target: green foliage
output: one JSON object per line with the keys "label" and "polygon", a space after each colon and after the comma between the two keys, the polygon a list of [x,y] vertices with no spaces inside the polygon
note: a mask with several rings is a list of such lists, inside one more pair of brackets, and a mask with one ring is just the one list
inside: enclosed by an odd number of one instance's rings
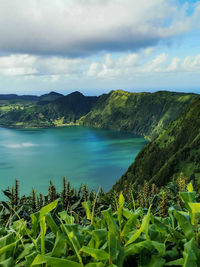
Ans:
{"label": "green foliage", "polygon": [[52,92],[52,93],[44,95],[40,97],[36,97],[36,100],[23,105],[21,104],[16,107],[12,105],[5,110],[5,106],[1,107],[0,105],[0,125],[8,127],[47,127],[62,126],[67,125],[71,123],[75,123],[77,119],[87,114],[91,109],[97,100],[97,97],[91,97],[85,96],[78,92],[72,93],[66,96]]}
{"label": "green foliage", "polygon": [[153,139],[156,136],[172,121],[180,115],[185,108],[196,96],[195,94],[174,93],[165,91],[153,93],[132,93],[120,90],[112,91],[109,94],[100,96],[99,100],[88,114],[79,120],[79,123],[84,125],[114,129],[132,132],[132,133],[142,135],[149,139]]}
{"label": "green foliage", "polygon": [[[139,207],[137,200],[133,208],[132,201],[127,202],[124,197],[123,192],[116,196],[116,209],[111,206],[102,210],[99,205],[100,197],[104,199],[104,195],[101,190],[94,196],[92,204],[88,201],[84,203],[83,198],[80,202],[80,207],[83,205],[81,216],[86,219],[77,219],[78,214],[71,209],[71,198],[68,199],[69,203],[68,210],[63,210],[62,198],[53,201],[31,215],[31,222],[18,212],[16,205],[13,212],[17,216],[8,224],[0,224],[0,266],[71,266],[77,267],[81,266],[92,267],[115,266],[120,267],[139,266],[144,267],[151,266],[198,266],[200,259],[199,234],[200,220],[200,203],[196,202],[200,196],[194,191],[194,187],[190,184],[186,186],[188,191],[178,192],[178,183],[170,184],[159,192],[150,192],[150,186],[145,182],[143,191],[149,190],[147,201],[152,204],[148,209]],[[168,214],[161,218],[154,202],[156,195],[163,202],[163,192],[167,192],[167,198],[171,191],[172,192]],[[112,202],[109,195],[107,195],[105,202]],[[30,198],[30,211],[32,208],[31,196]],[[6,204],[8,209],[10,204]],[[91,193],[88,192],[90,198]],[[19,197],[19,204],[21,200]]]}
{"label": "green foliage", "polygon": [[[119,191],[124,186],[125,182],[139,184],[143,183],[146,180],[160,186],[165,185],[170,181],[177,179],[181,172],[185,174],[189,179],[198,184],[200,183],[200,163],[199,159],[200,151],[200,97],[197,97],[178,118],[168,125],[166,129],[162,131],[160,135],[155,139],[143,148],[136,158],[133,164],[129,167],[127,171],[114,186],[113,189]],[[186,185],[181,182],[185,180],[180,180],[180,189]]]}

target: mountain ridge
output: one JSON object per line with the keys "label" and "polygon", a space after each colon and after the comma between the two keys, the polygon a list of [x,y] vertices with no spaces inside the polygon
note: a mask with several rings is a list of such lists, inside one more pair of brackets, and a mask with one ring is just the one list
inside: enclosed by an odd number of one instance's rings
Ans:
{"label": "mountain ridge", "polygon": [[78,123],[87,126],[92,126],[133,132],[131,133],[141,135],[151,140],[157,136],[166,126],[169,123],[179,116],[184,109],[197,95],[195,94],[170,92],[168,91],[160,91],[153,93],[148,93],[144,92],[138,93],[133,93],[121,90],[115,90],[117,91],[112,91],[108,94],[104,94],[100,96],[97,102],[90,112],[79,120]]}
{"label": "mountain ridge", "polygon": [[165,185],[170,181],[177,178],[180,173],[183,172],[185,176],[197,183],[200,184],[200,162],[199,158],[200,152],[200,96],[198,96],[177,119],[172,122],[162,131],[158,137],[144,147],[140,153],[137,156],[124,175],[117,182],[112,188],[118,191],[125,185],[123,184],[132,182],[136,184],[141,184],[146,180],[161,186]]}

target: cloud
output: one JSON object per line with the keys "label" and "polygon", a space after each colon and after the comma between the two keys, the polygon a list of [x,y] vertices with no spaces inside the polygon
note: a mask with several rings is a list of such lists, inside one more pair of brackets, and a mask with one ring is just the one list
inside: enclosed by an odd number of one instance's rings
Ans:
{"label": "cloud", "polygon": [[87,64],[87,59],[80,58],[76,58],[70,59],[71,58],[54,57],[56,56],[48,57],[35,56],[24,54],[12,54],[12,55],[0,57],[0,74],[6,76],[30,76],[32,79],[35,75],[50,76],[52,81],[56,82],[55,81],[59,79],[59,75],[64,75],[69,76],[78,75],[82,72],[85,67],[85,64]]}
{"label": "cloud", "polygon": [[172,74],[181,73],[200,73],[200,54],[193,56],[186,56],[182,58],[174,57],[170,58],[168,54],[163,53],[156,55],[155,54],[151,60],[151,55],[144,57],[145,51],[141,52],[128,54],[125,56],[121,56],[118,58],[112,58],[109,53],[97,62],[92,62],[89,67],[87,73],[88,76],[95,78],[113,79],[114,78],[127,79],[131,78],[136,75],[140,75],[141,77],[145,77],[146,75],[165,74],[174,73]]}
{"label": "cloud", "polygon": [[0,57],[0,74],[8,76],[29,75],[32,74],[37,74],[38,71],[37,70],[34,66],[36,60],[34,56],[26,55],[12,55],[8,56]]}
{"label": "cloud", "polygon": [[108,53],[94,61],[93,58],[66,58],[53,56],[49,57],[35,56],[23,54],[22,55],[14,54],[13,55],[0,57],[0,76],[22,76],[26,80],[32,80],[40,76],[42,77],[42,81],[47,82],[56,82],[63,77],[67,78],[69,80],[93,78],[110,79],[120,78],[121,80],[128,79],[136,75],[142,76],[163,73],[200,73],[200,53],[193,56],[189,55],[181,58],[179,57],[171,57],[166,53],[158,53],[156,50],[148,48],[137,52],[121,54],[117,56]]}
{"label": "cloud", "polygon": [[173,37],[191,30],[194,25],[198,25],[200,10],[200,4],[196,3],[192,15],[188,15],[189,4],[178,6],[176,1],[164,0],[153,0],[155,1],[137,0],[57,0],[52,1],[44,0],[34,0],[30,1],[24,0],[18,1],[8,0],[0,2],[0,37],[1,35],[0,50],[1,53],[45,55],[61,55],[67,57],[77,57],[88,56],[103,51],[111,52],[114,51],[137,51],[138,49],[156,45],[161,40],[168,40]]}

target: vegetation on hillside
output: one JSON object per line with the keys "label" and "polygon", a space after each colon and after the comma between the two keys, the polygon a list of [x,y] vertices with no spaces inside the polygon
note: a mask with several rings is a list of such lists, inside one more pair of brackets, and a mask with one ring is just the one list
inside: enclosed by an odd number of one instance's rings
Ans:
{"label": "vegetation on hillside", "polygon": [[136,158],[133,164],[129,167],[127,171],[114,186],[113,189],[119,190],[122,188],[125,181],[128,183],[133,182],[138,185],[145,180],[147,180],[158,185],[164,185],[171,180],[176,179],[179,173],[183,172],[194,181],[199,184],[200,182],[200,162],[199,158],[200,152],[200,97],[199,97],[190,104],[180,117],[173,121],[156,139],[145,146]]}
{"label": "vegetation on hillside", "polygon": [[[4,191],[11,201],[1,202],[0,209],[1,218],[0,229],[0,266],[49,266],[56,267],[60,266],[79,267],[83,266],[92,267],[99,267],[108,266],[112,267],[133,266],[149,267],[176,266],[198,266],[200,259],[200,249],[199,245],[200,237],[199,229],[200,223],[200,211],[199,194],[195,192],[191,183],[187,186],[186,179],[181,176],[177,181],[159,190],[154,184],[150,185],[146,181],[141,191],[135,196],[135,190],[129,186],[126,190],[131,194],[125,192],[118,194],[114,192],[110,195],[106,195],[102,192],[94,194],[87,191],[86,187],[79,192],[79,202],[72,205],[74,195],[78,194],[63,178],[63,189],[61,195],[57,194],[54,186],[51,182],[45,205],[39,200],[37,205],[37,196],[32,192],[31,196],[19,198],[18,182],[11,190]],[[110,206],[103,206],[105,201]]]}
{"label": "vegetation on hillside", "polygon": [[91,126],[115,129],[120,130],[127,131],[153,139],[156,136],[172,121],[180,115],[185,108],[196,96],[195,94],[188,94],[163,91],[152,93],[132,93],[120,90],[117,90],[101,96],[96,104],[88,114],[79,120],[79,123],[84,125]]}
{"label": "vegetation on hillside", "polygon": [[[89,97],[85,96],[78,92],[72,93],[66,96],[63,96],[57,93],[51,92],[53,93],[43,95],[37,99],[37,102],[29,102],[25,104],[21,103],[22,104],[8,105],[3,105],[0,109],[0,126],[9,127],[46,127],[63,126],[71,123],[75,123],[77,119],[89,112],[97,100],[97,97]],[[3,113],[3,109],[8,109]]]}
{"label": "vegetation on hillside", "polygon": [[99,97],[87,97],[78,92],[72,93],[66,96],[53,92],[38,97],[30,96],[0,95],[0,126],[11,127],[47,127],[62,126],[72,124],[81,124],[91,126],[116,129],[126,131],[145,136],[151,139],[158,135],[166,126],[170,122],[175,119],[196,96],[195,94],[189,94],[169,92],[165,91],[153,93],[131,93],[120,90],[112,91],[108,94],[104,94]]}

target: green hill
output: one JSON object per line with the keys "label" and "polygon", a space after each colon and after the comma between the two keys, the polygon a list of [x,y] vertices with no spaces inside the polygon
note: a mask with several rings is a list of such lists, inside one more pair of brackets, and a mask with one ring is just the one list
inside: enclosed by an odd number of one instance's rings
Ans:
{"label": "green hill", "polygon": [[200,97],[197,97],[186,109],[179,118],[175,120],[153,141],[144,147],[142,151],[138,155],[133,163],[119,181],[114,185],[113,189],[120,190],[125,182],[125,181],[140,184],[147,180],[160,186],[177,177],[182,172],[194,181],[200,182],[200,109]]}
{"label": "green hill", "polygon": [[[11,127],[50,127],[66,125],[66,124],[73,123],[82,116],[86,115],[91,109],[96,102],[99,97],[91,97],[85,96],[77,91],[66,96],[61,96],[56,93],[49,93],[51,94],[41,96],[40,99],[43,103],[40,102],[32,105],[16,107],[14,110],[12,109],[7,112],[1,112],[0,117],[0,126]],[[55,98],[54,102],[51,98]]]}
{"label": "green hill", "polygon": [[170,122],[176,118],[195,97],[195,94],[189,94],[161,91],[154,93],[133,93],[117,90],[101,96],[96,104],[88,114],[79,120],[79,123],[84,125],[122,130],[132,132],[136,134],[142,135],[151,139],[158,135],[166,126]]}

